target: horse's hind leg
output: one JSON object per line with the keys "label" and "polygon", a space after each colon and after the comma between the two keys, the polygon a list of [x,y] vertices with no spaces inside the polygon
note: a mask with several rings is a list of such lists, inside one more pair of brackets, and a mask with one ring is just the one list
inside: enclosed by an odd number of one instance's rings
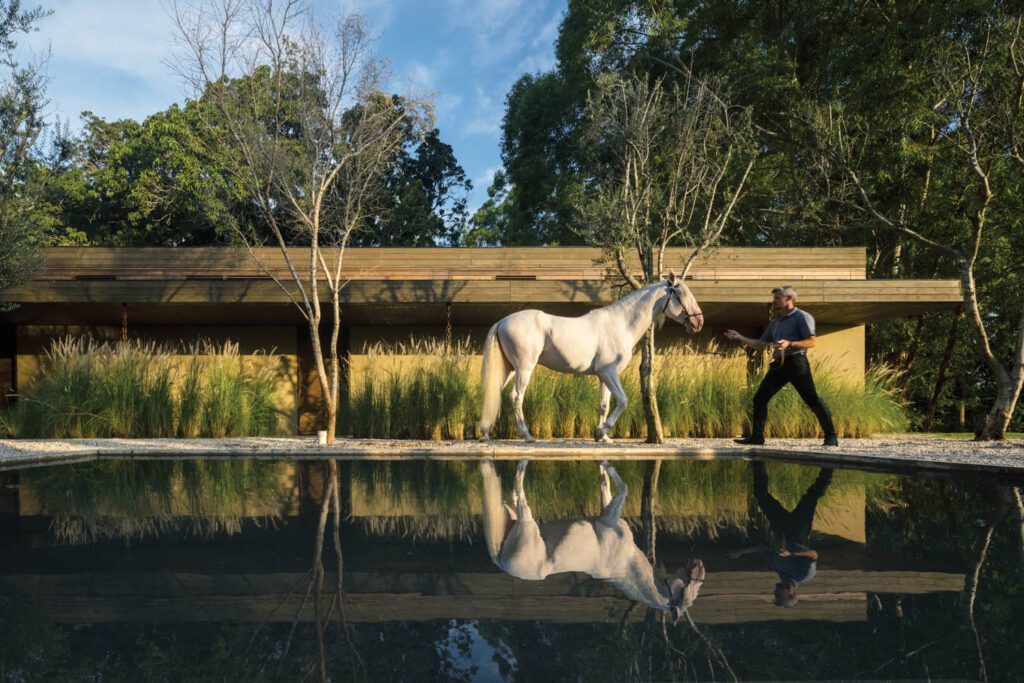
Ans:
{"label": "horse's hind leg", "polygon": [[518,521],[523,522],[532,521],[532,514],[525,496],[525,490],[524,485],[525,473],[529,460],[523,459],[518,463],[514,486],[514,500]]}
{"label": "horse's hind leg", "polygon": [[515,383],[513,389],[513,397],[514,409],[518,428],[522,436],[526,441],[531,442],[535,440],[528,430],[523,411],[523,404],[526,388],[529,383],[534,367],[520,367],[516,369],[515,378]]}

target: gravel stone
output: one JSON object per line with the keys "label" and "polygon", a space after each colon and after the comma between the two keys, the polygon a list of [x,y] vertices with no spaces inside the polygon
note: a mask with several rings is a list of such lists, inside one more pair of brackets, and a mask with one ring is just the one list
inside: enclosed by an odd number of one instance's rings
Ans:
{"label": "gravel stone", "polygon": [[999,442],[981,442],[916,434],[840,440],[840,448],[825,448],[819,439],[770,439],[764,447],[742,447],[727,439],[670,439],[661,445],[650,445],[638,440],[618,440],[608,445],[580,439],[563,439],[526,443],[519,440],[479,442],[475,441],[428,441],[342,438],[329,446],[319,446],[314,437],[205,439],[94,439],[0,440],[0,468],[9,469],[25,466],[105,458],[160,459],[178,457],[228,458],[241,457],[304,459],[330,458],[405,459],[409,458],[458,459],[466,457],[580,459],[607,459],[611,460],[663,458],[702,459],[759,458],[872,469],[916,469],[952,472],[973,472],[1024,477],[1024,440],[1012,439]]}

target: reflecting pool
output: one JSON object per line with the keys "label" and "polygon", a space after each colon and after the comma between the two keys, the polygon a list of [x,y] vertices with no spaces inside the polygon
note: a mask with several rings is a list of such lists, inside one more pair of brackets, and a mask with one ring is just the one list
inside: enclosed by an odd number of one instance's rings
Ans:
{"label": "reflecting pool", "polygon": [[758,461],[565,461],[413,460],[407,461],[111,460],[0,472],[0,680],[213,680],[530,681],[918,679],[1019,680],[1024,659],[1024,509],[1020,480],[979,479],[968,481]]}

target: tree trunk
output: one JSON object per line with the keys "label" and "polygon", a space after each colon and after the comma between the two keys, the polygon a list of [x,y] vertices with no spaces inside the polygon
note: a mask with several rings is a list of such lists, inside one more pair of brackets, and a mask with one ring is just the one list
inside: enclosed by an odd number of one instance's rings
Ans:
{"label": "tree trunk", "polygon": [[977,338],[982,356],[991,371],[996,382],[997,392],[995,399],[982,428],[976,435],[976,440],[983,441],[1004,439],[1024,383],[1024,373],[1021,368],[1024,363],[1024,309],[1022,309],[1017,327],[1013,362],[1010,371],[998,360],[993,352],[978,303],[973,271],[973,262],[961,257],[958,262],[964,299],[964,308],[969,323]]}
{"label": "tree trunk", "polygon": [[978,441],[1001,440],[1005,438],[1020,391],[1019,383],[1014,392],[1013,387],[1000,388],[995,401],[986,418],[984,425],[976,437]]}
{"label": "tree trunk", "polygon": [[660,444],[664,442],[664,436],[657,403],[656,388],[656,383],[653,366],[654,356],[654,325],[652,325],[643,337],[640,370],[640,383],[641,395],[647,429],[647,443]]}
{"label": "tree trunk", "polygon": [[946,375],[956,344],[959,324],[963,314],[963,309],[961,306],[955,313],[946,348],[939,367],[934,390],[929,406],[928,412],[923,429],[926,433],[932,431],[937,407],[946,379]]}

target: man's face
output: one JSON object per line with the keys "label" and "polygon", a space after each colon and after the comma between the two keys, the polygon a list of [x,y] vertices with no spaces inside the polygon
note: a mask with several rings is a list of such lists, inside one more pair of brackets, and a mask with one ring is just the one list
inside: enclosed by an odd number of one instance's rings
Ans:
{"label": "man's face", "polygon": [[773,308],[777,311],[783,311],[789,308],[790,301],[792,300],[781,293],[773,294]]}

